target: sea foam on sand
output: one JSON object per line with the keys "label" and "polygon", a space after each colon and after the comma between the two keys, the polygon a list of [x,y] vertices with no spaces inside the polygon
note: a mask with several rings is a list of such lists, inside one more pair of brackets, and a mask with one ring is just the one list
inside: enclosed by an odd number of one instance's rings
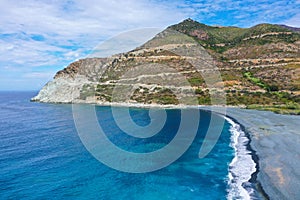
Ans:
{"label": "sea foam on sand", "polygon": [[225,118],[231,125],[230,131],[231,133],[231,145],[234,149],[235,155],[232,161],[229,165],[228,186],[229,184],[228,194],[227,199],[241,199],[250,200],[252,196],[250,195],[254,193],[254,189],[250,187],[244,187],[247,185],[252,185],[248,183],[253,173],[256,172],[256,164],[252,158],[251,151],[248,150],[247,147],[249,140],[244,131],[242,131],[240,125],[235,122],[229,118],[225,117]]}

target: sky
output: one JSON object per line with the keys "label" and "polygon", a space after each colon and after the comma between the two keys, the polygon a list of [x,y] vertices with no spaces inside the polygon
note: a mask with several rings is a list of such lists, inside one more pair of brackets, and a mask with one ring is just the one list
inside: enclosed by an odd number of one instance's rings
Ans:
{"label": "sky", "polygon": [[300,0],[196,0],[192,1],[160,0],[47,0],[0,0],[0,90],[38,90],[50,80],[51,80],[57,71],[63,69],[71,62],[87,56],[99,44],[121,33],[132,30],[147,28],[156,28],[163,29],[170,25],[175,24],[187,18],[191,18],[202,23],[210,25],[227,25],[243,27],[250,27],[259,23],[267,23],[284,24],[300,28]]}

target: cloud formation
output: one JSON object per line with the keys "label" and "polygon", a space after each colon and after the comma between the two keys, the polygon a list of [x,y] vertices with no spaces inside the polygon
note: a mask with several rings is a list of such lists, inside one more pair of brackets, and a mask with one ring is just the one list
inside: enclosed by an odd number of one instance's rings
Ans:
{"label": "cloud formation", "polygon": [[[54,75],[46,71],[54,72],[74,60],[87,55],[90,50],[100,42],[105,40],[114,35],[126,30],[148,27],[164,27],[170,24],[175,23],[187,17],[183,12],[177,12],[170,6],[166,7],[165,4],[160,5],[153,2],[132,0],[122,1],[86,0],[73,1],[45,0],[30,0],[18,1],[1,1],[0,13],[1,11],[0,26],[1,35],[0,38],[0,70],[1,74],[0,80],[4,80],[9,75],[15,74],[15,80],[19,79],[21,74],[35,73],[39,71],[49,75],[48,79]],[[23,76],[23,79],[39,78],[35,76]],[[6,89],[1,86],[4,85],[0,83],[0,89]],[[46,81],[40,78],[37,82]]]}
{"label": "cloud formation", "polygon": [[[285,1],[281,0],[276,1],[270,0],[257,1],[251,0],[196,0],[192,1],[154,0],[126,0],[122,1],[90,0],[70,0],[66,1],[56,0],[0,0],[1,4],[0,11],[1,15],[0,20],[0,89],[8,89],[6,81],[10,80],[16,83],[12,89],[38,89],[58,71],[72,61],[85,56],[99,43],[115,35],[128,30],[150,27],[163,28],[189,17],[208,24],[233,25],[247,27],[261,22],[278,23],[284,23],[295,26],[300,26],[299,17],[300,0]],[[18,84],[20,82],[27,84]]]}

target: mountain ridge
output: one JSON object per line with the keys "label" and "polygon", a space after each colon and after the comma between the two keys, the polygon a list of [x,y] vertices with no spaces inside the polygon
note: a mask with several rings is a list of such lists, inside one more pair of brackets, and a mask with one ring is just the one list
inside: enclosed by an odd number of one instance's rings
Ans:
{"label": "mountain ridge", "polygon": [[[278,112],[299,114],[300,92],[300,34],[296,28],[281,25],[261,24],[248,28],[207,26],[191,19],[187,19],[179,23],[170,26],[140,47],[126,53],[117,54],[107,58],[91,58],[81,59],[72,63],[67,67],[56,74],[53,80],[46,84],[36,97],[31,100],[36,101],[58,103],[69,103],[73,102],[90,103],[113,102],[113,88],[120,82],[124,85],[132,87],[134,91],[127,103],[160,104],[179,104],[182,97],[176,98],[175,92],[182,93],[187,96],[189,92],[181,87],[162,86],[163,83],[177,80],[180,76],[184,76],[194,90],[198,100],[197,104],[211,105],[211,88],[207,88],[206,81],[201,74],[194,71],[187,52],[198,52],[202,59],[210,62],[219,69],[223,81],[227,101],[227,105],[247,106],[251,108],[272,110]],[[155,74],[140,75],[122,81],[122,76],[138,65],[148,65]],[[176,72],[165,72],[168,76],[155,71],[161,64],[169,64]],[[200,63],[202,72],[211,70]],[[149,83],[149,81],[160,81],[159,84]],[[217,85],[214,90],[218,90]]]}

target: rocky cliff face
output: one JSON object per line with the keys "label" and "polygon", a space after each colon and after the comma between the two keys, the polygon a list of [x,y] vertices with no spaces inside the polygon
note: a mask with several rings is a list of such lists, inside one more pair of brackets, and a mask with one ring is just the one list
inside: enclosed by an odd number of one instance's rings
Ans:
{"label": "rocky cliff face", "polygon": [[[60,71],[55,75],[54,79],[45,85],[36,97],[31,100],[44,102],[65,103],[75,102],[96,103],[117,101],[121,102],[126,101],[116,95],[117,87],[121,91],[130,91],[130,96],[125,100],[130,103],[163,104],[179,104],[192,93],[196,95],[197,101],[190,104],[212,104],[211,95],[222,97],[222,91],[226,93],[227,104],[234,105],[268,105],[272,106],[285,105],[297,107],[300,102],[300,35],[297,28],[293,28],[280,25],[262,24],[250,28],[226,27],[214,27],[205,25],[189,19],[171,26],[140,47],[129,52],[112,56],[108,58],[86,58],[72,63],[66,68]],[[216,69],[220,72],[222,81],[217,80],[208,84],[210,74],[208,72]]]}
{"label": "rocky cliff face", "polygon": [[41,90],[36,97],[32,98],[32,101],[48,102],[55,103],[70,103],[79,98],[81,89],[82,89],[83,85],[88,84],[92,82],[97,82],[96,78],[92,76],[96,74],[105,69],[105,63],[109,62],[109,59],[93,58],[88,58],[86,59],[82,59],[70,64],[69,66],[64,69],[57,72],[53,80],[47,83]]}

